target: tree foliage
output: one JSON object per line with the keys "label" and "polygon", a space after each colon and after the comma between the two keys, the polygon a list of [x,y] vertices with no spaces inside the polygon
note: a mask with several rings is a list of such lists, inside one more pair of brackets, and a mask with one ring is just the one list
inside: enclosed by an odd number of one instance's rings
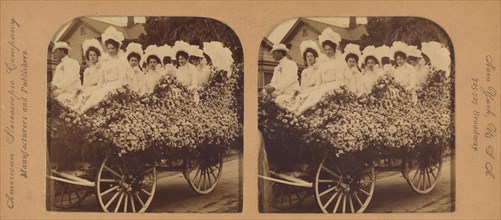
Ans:
{"label": "tree foliage", "polygon": [[362,37],[362,46],[372,45],[377,46],[385,45],[390,46],[395,41],[401,41],[411,45],[421,47],[421,42],[436,41],[442,43],[452,51],[452,45],[449,37],[445,31],[437,24],[430,20],[418,17],[367,17],[368,22],[366,27],[368,34]]}
{"label": "tree foliage", "polygon": [[144,26],[146,34],[142,34],[139,36],[140,42],[144,47],[154,44],[160,46],[165,44],[172,45],[178,40],[182,40],[193,45],[199,45],[201,49],[203,46],[203,42],[218,41],[222,42],[224,46],[229,48],[232,52],[235,63],[239,63],[243,62],[243,55],[241,43],[237,36],[232,29],[222,22],[210,18],[196,17],[147,17]]}

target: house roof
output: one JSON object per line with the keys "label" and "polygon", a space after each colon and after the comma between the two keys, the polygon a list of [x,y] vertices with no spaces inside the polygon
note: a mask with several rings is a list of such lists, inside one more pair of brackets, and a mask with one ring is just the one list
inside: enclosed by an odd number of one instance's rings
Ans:
{"label": "house roof", "polygon": [[85,17],[80,17],[75,19],[74,19],[70,25],[60,37],[58,41],[64,41],[68,39],[80,22],[84,24],[88,27],[94,31],[98,33],[103,33],[108,27],[112,26],[118,31],[123,33],[125,39],[137,39],[141,33],[145,33],[143,24],[136,24],[130,27],[123,27],[116,25],[93,19]]}
{"label": "house roof", "polygon": [[306,26],[313,30],[315,33],[320,34],[325,29],[329,27],[334,31],[340,34],[342,39],[351,41],[355,41],[360,40],[361,36],[368,34],[365,25],[358,24],[354,29],[340,27],[338,26],[325,23],[304,18],[300,17],[290,29],[280,42],[285,44],[291,40],[296,34],[300,29],[302,25]]}
{"label": "house roof", "polygon": [[270,49],[273,47],[273,44],[268,38],[264,37],[261,43],[261,47],[262,46],[266,47]]}

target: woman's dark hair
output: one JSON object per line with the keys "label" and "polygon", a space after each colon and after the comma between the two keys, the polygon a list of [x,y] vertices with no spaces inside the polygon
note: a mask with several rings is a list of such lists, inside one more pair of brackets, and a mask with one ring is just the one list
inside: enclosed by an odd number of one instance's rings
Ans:
{"label": "woman's dark hair", "polygon": [[350,58],[354,58],[357,63],[358,63],[359,59],[359,58],[356,54],[350,53],[346,55],[345,59],[346,63]]}
{"label": "woman's dark hair", "polygon": [[398,51],[394,53],[394,58],[396,62],[396,60],[398,56],[402,57],[405,61],[407,58],[407,56],[404,52]]}
{"label": "woman's dark hair", "polygon": [[329,45],[334,51],[334,53],[337,49],[337,44],[334,43],[334,42],[327,40],[328,41],[324,41],[322,44],[322,48],[325,48],[326,45]]}
{"label": "woman's dark hair", "polygon": [[135,52],[133,52],[131,53],[127,56],[127,61],[131,61],[129,60],[133,57],[136,57],[139,62],[141,58],[139,54]]}
{"label": "woman's dark hair", "polygon": [[149,57],[148,55],[146,62],[147,60],[148,65],[151,59],[155,59],[159,65],[160,63],[161,65],[160,59],[155,55],[150,55]]}
{"label": "woman's dark hair", "polygon": [[96,53],[97,57],[101,56],[101,54],[99,50],[95,47],[92,47],[92,46],[88,48],[86,52],[85,50],[85,56],[88,61],[89,59],[89,55],[91,51],[94,51]]}
{"label": "woman's dark hair", "polygon": [[[364,64],[366,64],[370,58],[372,60],[376,63],[374,64],[379,64],[378,59],[375,57],[371,55],[369,56],[367,56],[364,61]],[[388,61],[389,63],[389,59],[388,57]]]}
{"label": "woman's dark hair", "polygon": [[430,59],[426,54],[422,53],[422,56],[425,60],[425,64],[426,64],[430,63]]}
{"label": "woman's dark hair", "polygon": [[112,44],[116,49],[117,47],[117,51],[119,48],[119,44],[120,46],[119,42],[116,41],[112,39],[109,39],[105,41],[105,46],[107,47],[108,44]]}
{"label": "woman's dark hair", "polygon": [[203,53],[205,60],[206,58],[207,64],[209,64],[213,61],[212,60],[208,54],[204,53]]}
{"label": "woman's dark hair", "polygon": [[390,58],[388,57],[382,57],[381,61],[382,65],[390,64]]}
{"label": "woman's dark hair", "polygon": [[318,55],[317,51],[311,48],[307,48],[303,53],[303,59],[306,63],[306,57],[308,52],[312,53],[315,58],[319,57],[318,56]]}
{"label": "woman's dark hair", "polygon": [[418,61],[418,57],[412,56],[408,56],[407,60],[408,58],[408,61],[416,61],[417,62]]}
{"label": "woman's dark hair", "polygon": [[168,56],[164,56],[163,59],[163,63],[164,65],[172,63],[172,58]]}
{"label": "woman's dark hair", "polygon": [[189,56],[187,52],[183,51],[178,51],[176,54],[176,59],[180,58],[178,57],[180,56],[184,57],[187,61],[189,57]]}

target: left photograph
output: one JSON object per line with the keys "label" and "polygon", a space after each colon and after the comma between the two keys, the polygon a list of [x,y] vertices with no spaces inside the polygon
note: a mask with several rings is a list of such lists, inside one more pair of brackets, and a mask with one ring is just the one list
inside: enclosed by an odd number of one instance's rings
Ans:
{"label": "left photograph", "polygon": [[243,55],[241,43],[234,31],[224,23],[210,18],[198,17],[80,17],[71,20],[57,31],[48,46],[47,67],[47,157],[46,210],[51,211],[78,212],[142,212],[165,213],[237,213],[242,211],[243,95]]}

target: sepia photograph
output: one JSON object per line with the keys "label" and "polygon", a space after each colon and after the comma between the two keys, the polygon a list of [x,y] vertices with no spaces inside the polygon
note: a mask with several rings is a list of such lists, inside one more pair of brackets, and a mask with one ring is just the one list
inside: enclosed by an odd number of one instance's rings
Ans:
{"label": "sepia photograph", "polygon": [[261,42],[258,63],[258,123],[260,135],[258,167],[259,189],[259,210],[263,213],[439,213],[455,211],[455,99],[455,68],[453,44],[445,31],[433,21],[418,17],[300,17],[287,20],[277,25]]}
{"label": "sepia photograph", "polygon": [[101,17],[75,17],[55,33],[47,52],[47,161],[46,206],[47,211],[84,212],[124,212],[191,213],[237,213],[242,211],[243,99],[243,55],[241,43],[233,30],[225,24],[217,20],[201,17]]}

